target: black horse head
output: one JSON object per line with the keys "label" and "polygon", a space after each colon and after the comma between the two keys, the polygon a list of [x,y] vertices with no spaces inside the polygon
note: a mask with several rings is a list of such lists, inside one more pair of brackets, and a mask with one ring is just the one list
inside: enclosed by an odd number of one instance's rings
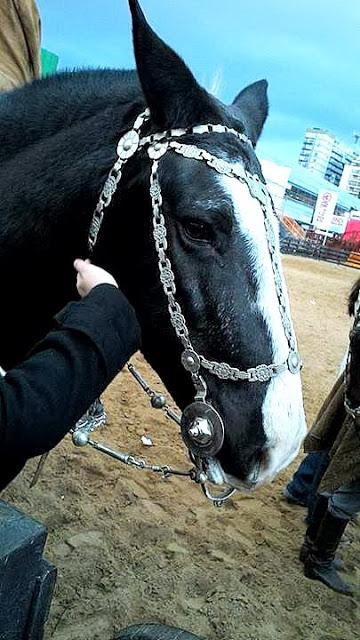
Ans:
{"label": "black horse head", "polygon": [[[106,176],[116,158],[116,143],[121,134],[130,129],[137,115],[148,105],[152,116],[146,133],[210,123],[225,125],[249,137],[252,146],[231,134],[215,133],[183,136],[182,141],[200,146],[218,157],[261,177],[261,170],[254,149],[267,115],[266,81],[260,81],[244,89],[228,107],[202,89],[182,60],[150,29],[136,1],[131,0],[137,72],[98,71],[60,74],[7,94],[0,103],[0,194],[2,205],[0,232],[0,269],[4,275],[0,292],[7,305],[0,318],[1,349],[0,361],[6,368],[23,356],[26,348],[45,331],[50,315],[73,295],[72,259],[84,253],[91,216]],[[182,157],[169,150],[160,162],[159,173],[168,238],[168,251],[175,275],[177,296],[186,319],[192,344],[207,359],[226,363],[243,370],[262,364],[284,363],[290,350],[283,328],[261,207],[244,183],[216,172],[204,163]],[[170,322],[165,294],[160,283],[158,264],[152,232],[152,212],[149,191],[150,162],[145,151],[140,151],[127,163],[100,232],[93,259],[112,271],[135,308],[142,328],[144,356],[157,371],[181,409],[193,401],[194,391],[190,376],[180,364],[181,345]],[[297,452],[305,430],[300,378],[286,370],[266,382],[223,381],[204,370],[209,399],[225,421],[225,440],[216,460],[210,461],[210,478],[239,486],[263,482],[288,464]],[[274,234],[278,234],[278,224],[272,212],[268,215]],[[51,274],[45,270],[51,259]],[[279,260],[279,246],[274,257]]]}
{"label": "black horse head", "polygon": [[[243,370],[262,363],[285,362],[289,349],[282,325],[262,212],[258,201],[251,197],[247,186],[235,179],[219,175],[205,164],[192,159],[185,159],[169,151],[161,162],[159,172],[169,244],[169,253],[175,274],[178,299],[185,314],[192,342],[196,350],[211,360],[227,363]],[[209,465],[213,481],[226,480],[232,484],[258,482],[271,477],[294,458],[304,433],[304,419],[299,375],[284,372],[267,383],[221,381],[204,370],[210,400],[225,420],[225,443],[216,460]],[[123,213],[113,211],[103,229],[101,242],[109,253],[108,236],[118,237],[113,233],[115,216],[127,215],[127,243],[122,258],[129,267],[122,269],[121,284],[134,304],[142,326],[144,355],[160,375],[180,407],[184,408],[192,400],[194,393],[189,374],[180,365],[181,346],[170,323],[166,299],[162,290],[151,231],[152,219],[149,196],[149,161],[144,153],[142,158],[131,162],[121,192]],[[224,105],[200,87],[183,61],[150,29],[136,0],[131,0],[135,54],[139,79],[151,117],[151,131],[159,131],[208,123],[225,125],[247,136],[255,147],[267,115],[266,81],[257,82],[243,90],[229,107]],[[241,163],[250,173],[261,175],[260,166],[252,147],[230,134],[192,135],[185,136],[186,143],[194,144],[231,163]],[[272,227],[278,235],[277,221],[272,214]],[[147,259],[138,260],[139,253]],[[110,254],[116,255],[115,245]]]}

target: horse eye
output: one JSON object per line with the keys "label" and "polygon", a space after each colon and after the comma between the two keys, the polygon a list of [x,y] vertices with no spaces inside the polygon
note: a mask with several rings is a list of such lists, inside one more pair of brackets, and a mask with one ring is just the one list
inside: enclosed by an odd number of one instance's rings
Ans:
{"label": "horse eye", "polygon": [[191,221],[189,220],[185,222],[184,221],[183,226],[186,233],[191,239],[199,241],[210,241],[211,237],[212,237],[210,225],[202,222],[196,221]]}

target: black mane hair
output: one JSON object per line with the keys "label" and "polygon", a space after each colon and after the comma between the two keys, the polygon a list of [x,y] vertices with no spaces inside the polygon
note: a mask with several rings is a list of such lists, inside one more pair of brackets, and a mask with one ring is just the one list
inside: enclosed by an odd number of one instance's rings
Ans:
{"label": "black mane hair", "polygon": [[[123,112],[129,109],[129,121],[133,114],[144,108],[144,100],[136,70],[117,70],[109,69],[85,70],[61,72],[33,82],[20,88],[4,94],[0,100],[0,133],[1,137],[0,162],[6,161],[21,150],[52,136],[61,130],[68,129],[101,113],[113,113],[115,129],[119,132],[119,125],[123,120]],[[116,117],[120,112],[121,116],[116,125]]]}

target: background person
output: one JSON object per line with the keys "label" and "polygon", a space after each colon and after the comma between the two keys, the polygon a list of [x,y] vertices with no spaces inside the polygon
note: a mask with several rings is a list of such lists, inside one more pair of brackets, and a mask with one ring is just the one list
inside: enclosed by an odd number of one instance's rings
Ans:
{"label": "background person", "polygon": [[40,40],[41,30],[39,13],[34,0],[1,0],[0,5],[0,91],[8,91],[40,77]]}
{"label": "background person", "polygon": [[336,383],[321,409],[310,432],[305,441],[305,450],[325,452],[328,457],[328,463],[316,479],[317,487],[317,494],[314,505],[310,505],[306,535],[300,554],[300,559],[304,564],[304,573],[309,578],[319,580],[332,589],[343,594],[352,595],[352,590],[337,572],[339,566],[335,561],[335,555],[343,534],[349,521],[360,512],[360,319],[360,278],[355,284],[350,294],[349,307],[350,314],[355,316],[354,327],[350,333],[349,358],[346,376],[342,375]]}
{"label": "background person", "polygon": [[322,475],[328,464],[328,453],[315,451],[310,453],[304,458],[290,481],[283,490],[283,494],[286,500],[290,504],[296,504],[307,508],[317,491],[318,485],[318,480]]}

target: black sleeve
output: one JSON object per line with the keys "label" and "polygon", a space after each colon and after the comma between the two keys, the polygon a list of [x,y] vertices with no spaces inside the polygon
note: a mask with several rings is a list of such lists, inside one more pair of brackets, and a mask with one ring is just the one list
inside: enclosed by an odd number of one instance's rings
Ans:
{"label": "black sleeve", "polygon": [[29,358],[20,366],[9,371],[5,378],[0,379],[0,491],[18,472],[29,457],[39,455],[56,446],[68,431],[102,392],[140,345],[140,329],[133,310],[121,292],[112,285],[100,285],[92,290],[83,300],[68,304],[56,317],[55,328],[36,347]]}

